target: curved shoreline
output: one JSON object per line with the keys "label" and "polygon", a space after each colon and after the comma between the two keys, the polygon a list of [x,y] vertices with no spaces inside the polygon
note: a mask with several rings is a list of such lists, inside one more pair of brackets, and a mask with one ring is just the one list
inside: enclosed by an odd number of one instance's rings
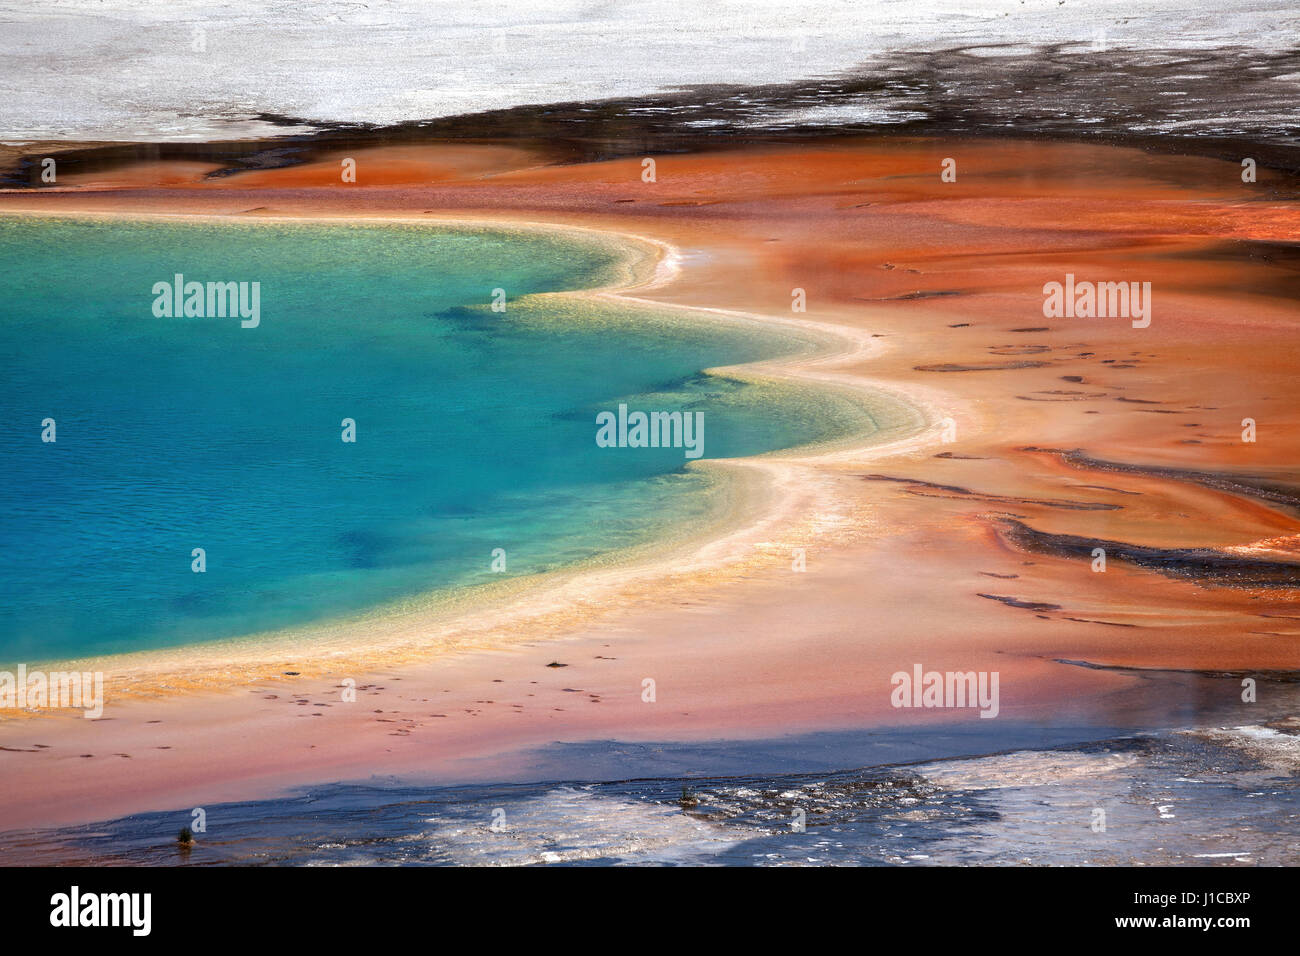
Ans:
{"label": "curved shoreline", "polygon": [[[74,210],[236,222],[253,208],[290,221],[483,222],[499,229],[534,220],[587,235],[662,237],[669,245],[642,245],[645,284],[613,298],[702,309],[716,321],[803,324],[805,334],[830,332],[825,349],[785,359],[801,388],[882,388],[956,419],[941,453],[924,445],[935,432],[859,452],[823,448],[812,466],[790,451],[706,466],[740,484],[720,503],[740,532],[685,553],[692,566],[661,562],[657,578],[608,569],[524,601],[531,615],[495,613],[430,645],[430,614],[407,606],[404,617],[336,629],[315,680],[290,658],[271,668],[247,647],[204,684],[186,678],[195,654],[181,651],[164,694],[113,699],[108,723],[48,710],[49,721],[0,721],[9,772],[40,785],[12,788],[0,805],[0,828],[70,823],[264,797],[336,781],[495,782],[566,778],[575,747],[608,753],[617,776],[691,775],[660,744],[778,739],[805,731],[847,730],[868,741],[930,725],[942,714],[892,707],[889,675],[915,665],[1001,673],[1002,717],[1045,725],[1168,727],[1204,711],[1203,699],[1111,667],[1287,672],[1296,669],[1293,593],[1232,589],[1158,575],[1117,558],[1102,575],[1078,557],[1024,552],[998,530],[1008,513],[1038,532],[1167,548],[1237,549],[1295,534],[1295,519],[1265,503],[1166,474],[1285,474],[1295,455],[1295,293],[1286,253],[1299,234],[1292,203],[1239,182],[1239,170],[1219,162],[1140,155],[1130,148],[962,141],[963,182],[940,184],[935,146],[890,140],[813,148],[664,156],[658,186],[643,185],[636,161],[556,167],[525,163],[484,176],[480,153],[458,148],[374,153],[366,188],[338,188],[332,163],[203,186],[192,169],[155,168],[60,195],[0,195],[4,211],[48,216]],[[1080,270],[1152,280],[1162,292],[1161,318],[1142,334],[1121,323],[1041,322],[1043,281]],[[358,637],[401,644],[348,700],[339,678]],[[789,313],[791,287],[806,287],[815,323]],[[1020,349],[1043,359],[1014,369],[989,358]],[[1265,441],[1241,445],[1237,422],[1258,418]],[[792,567],[789,547],[807,548],[807,567]],[[647,676],[658,684],[658,703],[643,696]],[[1140,470],[1095,469],[1090,462],[1124,463]],[[1109,669],[1075,668],[1060,661],[1089,660]],[[1069,463],[1050,448],[1088,456]]]}
{"label": "curved shoreline", "polygon": [[[688,467],[726,485],[704,528],[599,555],[573,566],[492,584],[439,589],[327,620],[194,644],[36,663],[43,666],[104,670],[107,696],[117,700],[221,688],[279,677],[287,663],[305,677],[364,673],[424,661],[456,651],[504,648],[585,623],[606,612],[614,599],[642,597],[660,582],[717,581],[771,559],[776,539],[804,520],[819,524],[818,533],[852,530],[852,522],[816,522],[818,507],[828,503],[809,488],[805,468],[850,460],[858,463],[919,450],[938,441],[941,426],[933,392],[877,382],[835,369],[881,352],[885,347],[863,330],[797,318],[660,301],[632,294],[670,288],[684,272],[681,251],[669,242],[636,233],[520,219],[449,216],[274,216],[5,210],[4,215],[22,219],[52,218],[89,220],[334,225],[428,225],[437,228],[574,236],[618,246],[617,279],[591,288],[534,293],[519,298],[560,297],[592,300],[770,331],[775,327],[819,346],[810,354],[704,369],[702,374],[758,383],[800,384],[842,393],[854,400],[882,394],[924,422],[908,434],[883,442],[863,441],[860,433],[746,457],[689,462]],[[54,716],[51,712],[17,712],[6,717]],[[508,635],[490,633],[506,626],[524,631]],[[355,648],[359,630],[366,631],[364,648]],[[422,634],[437,627],[431,644]]]}

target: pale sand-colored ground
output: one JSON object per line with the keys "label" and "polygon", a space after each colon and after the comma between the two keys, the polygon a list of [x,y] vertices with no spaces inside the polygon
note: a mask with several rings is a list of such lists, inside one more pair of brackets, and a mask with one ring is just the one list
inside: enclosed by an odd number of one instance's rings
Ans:
{"label": "pale sand-colored ground", "polygon": [[[739,471],[730,532],[710,542],[689,540],[667,557],[547,583],[458,625],[429,611],[333,629],[313,652],[305,642],[110,661],[115,693],[101,722],[65,716],[11,719],[0,725],[0,766],[11,785],[0,796],[0,827],[50,824],[271,794],[298,784],[381,775],[437,780],[527,777],[528,749],[558,741],[761,737],[806,730],[965,719],[989,729],[973,712],[892,710],[889,675],[921,662],[927,669],[1000,671],[1002,719],[1156,723],[1183,704],[1130,674],[1060,665],[1056,658],[1141,667],[1264,670],[1300,667],[1295,589],[1227,589],[1112,563],[1099,575],[1085,561],[1018,552],[998,532],[1007,515],[1042,531],[1161,547],[1234,548],[1267,541],[1273,557],[1297,558],[1300,524],[1293,512],[1184,480],[1076,467],[1041,449],[1079,450],[1104,461],[1278,476],[1292,467],[1300,444],[1294,269],[1266,248],[1247,258],[1223,239],[1300,240],[1291,186],[1267,171],[1247,186],[1233,164],[1105,147],[994,142],[880,141],[658,158],[657,183],[642,183],[639,159],[560,168],[512,147],[415,147],[357,152],[359,184],[334,184],[339,156],[297,169],[241,174],[202,184],[142,185],[197,176],[197,169],[105,172],[40,193],[0,193],[0,211],[495,219],[612,230],[669,245],[677,265],[628,295],[840,329],[841,357],[764,372],[891,388],[923,407],[933,423],[916,439],[888,446],[719,466]],[[1069,273],[1088,279],[1152,281],[1155,314],[1148,330],[1119,319],[1043,319],[1041,285]],[[1019,363],[1037,366],[937,372],[925,367]],[[958,183],[940,183],[940,159],[958,158]],[[808,314],[790,314],[792,288],[807,290]],[[339,700],[344,676],[362,688],[354,705]],[[1240,441],[1244,417],[1258,422],[1258,442]],[[807,549],[807,573],[790,570],[794,548]],[[1060,607],[1018,608],[980,594]],[[656,680],[657,702],[642,702],[645,677]],[[942,419],[952,419],[956,441],[941,443]]]}

